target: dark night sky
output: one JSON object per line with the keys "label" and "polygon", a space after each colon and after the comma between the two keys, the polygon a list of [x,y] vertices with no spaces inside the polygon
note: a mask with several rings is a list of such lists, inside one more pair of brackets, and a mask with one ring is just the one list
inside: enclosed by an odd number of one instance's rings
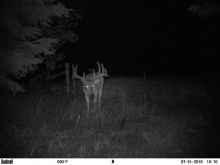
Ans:
{"label": "dark night sky", "polygon": [[79,25],[75,30],[79,39],[72,47],[70,62],[77,63],[82,70],[96,67],[96,61],[103,63],[107,69],[110,75],[118,73],[121,74],[140,74],[144,68],[148,74],[167,74],[178,75],[183,74],[204,75],[217,74],[217,69],[219,61],[217,59],[220,53],[219,43],[220,39],[219,31],[220,27],[218,24],[220,21],[220,16],[213,16],[205,18],[201,18],[188,12],[187,8],[194,2],[190,1],[157,1],[153,0],[149,1],[129,0],[76,0],[72,1],[66,1],[65,6],[69,8],[77,9],[83,13],[83,19],[79,21]]}

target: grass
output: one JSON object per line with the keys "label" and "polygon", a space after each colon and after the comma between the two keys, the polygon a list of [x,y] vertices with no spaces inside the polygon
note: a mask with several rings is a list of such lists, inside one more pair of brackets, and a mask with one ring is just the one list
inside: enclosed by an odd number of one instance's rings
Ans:
{"label": "grass", "polygon": [[11,96],[7,91],[3,91],[0,96],[1,102],[0,120],[1,130],[0,157],[29,158],[110,158],[180,158],[190,157],[192,158],[207,157],[218,157],[217,152],[219,145],[216,109],[216,106],[206,105],[201,105],[183,104],[171,105],[168,103],[156,103],[147,98],[139,96],[141,95],[122,94],[105,90],[103,93],[102,104],[100,109],[96,113],[91,111],[89,120],[86,119],[86,106],[84,97],[80,91],[77,97],[73,96],[68,97],[62,84],[59,88],[49,87],[42,89],[28,91],[23,94],[19,94],[15,97]]}

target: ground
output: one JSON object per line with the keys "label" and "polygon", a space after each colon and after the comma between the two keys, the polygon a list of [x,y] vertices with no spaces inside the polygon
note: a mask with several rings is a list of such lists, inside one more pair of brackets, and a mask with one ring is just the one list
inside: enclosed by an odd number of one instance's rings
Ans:
{"label": "ground", "polygon": [[217,127],[218,115],[216,105],[201,103],[195,103],[173,104],[155,102],[147,98],[139,102],[136,98],[127,97],[123,100],[120,95],[103,92],[102,105],[95,113],[92,109],[89,115],[89,120],[86,116],[86,106],[84,97],[81,92],[76,96],[66,94],[64,85],[56,85],[55,89],[53,85],[37,89],[29,89],[24,94],[19,94],[13,97],[9,91],[2,90],[0,98],[1,100],[1,118],[0,122],[1,128],[1,148],[0,153],[1,157],[26,158],[188,158],[206,158],[219,157],[217,150],[219,147],[219,128]]}

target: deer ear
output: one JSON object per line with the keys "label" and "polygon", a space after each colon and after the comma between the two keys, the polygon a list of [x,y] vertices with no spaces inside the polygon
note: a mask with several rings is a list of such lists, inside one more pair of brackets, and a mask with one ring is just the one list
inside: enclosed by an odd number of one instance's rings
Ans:
{"label": "deer ear", "polygon": [[97,79],[93,82],[96,84],[97,84],[102,80],[98,79]]}

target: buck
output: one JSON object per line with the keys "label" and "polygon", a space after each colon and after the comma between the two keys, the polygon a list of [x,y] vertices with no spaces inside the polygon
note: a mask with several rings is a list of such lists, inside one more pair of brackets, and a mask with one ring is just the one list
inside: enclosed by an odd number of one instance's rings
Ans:
{"label": "buck", "polygon": [[73,66],[73,72],[72,79],[76,79],[77,78],[81,80],[83,84],[83,92],[84,92],[87,105],[87,116],[88,116],[90,108],[90,98],[93,97],[94,97],[94,110],[96,110],[97,98],[99,96],[98,105],[100,109],[101,102],[102,90],[104,82],[104,77],[108,77],[107,71],[104,67],[102,63],[100,67],[99,61],[98,63],[97,61],[98,68],[98,72],[95,72],[94,68],[92,71],[94,71],[88,74],[86,76],[84,71],[83,76],[84,77],[79,76],[77,72],[78,65],[74,66],[76,67]]}

